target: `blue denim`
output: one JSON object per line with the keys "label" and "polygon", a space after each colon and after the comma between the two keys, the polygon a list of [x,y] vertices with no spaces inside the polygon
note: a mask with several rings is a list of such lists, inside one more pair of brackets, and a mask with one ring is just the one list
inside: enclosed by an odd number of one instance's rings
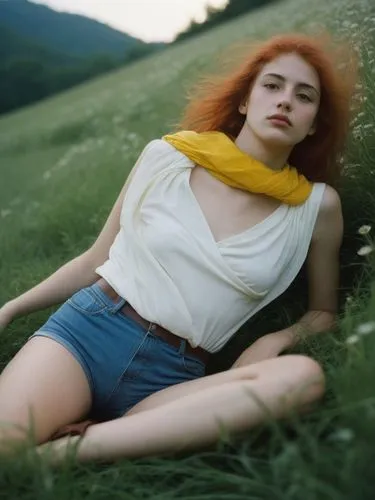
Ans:
{"label": "blue denim", "polygon": [[123,298],[116,302],[106,295],[98,285],[94,284],[77,292],[61,306],[33,336],[44,336],[55,340],[67,348],[81,365],[87,377],[92,392],[92,408],[89,417],[102,420],[118,418],[140,401],[150,395],[169,386],[201,377],[205,375],[205,366],[203,362],[185,352],[186,341],[182,338],[179,348],[172,346],[152,333],[152,322],[147,330],[133,320],[127,317],[120,311],[126,302]]}

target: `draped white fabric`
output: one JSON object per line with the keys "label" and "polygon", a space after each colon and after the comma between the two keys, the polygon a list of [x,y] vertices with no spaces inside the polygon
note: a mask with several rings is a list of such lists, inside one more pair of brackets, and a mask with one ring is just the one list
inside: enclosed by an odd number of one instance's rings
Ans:
{"label": "draped white fabric", "polygon": [[283,204],[264,220],[244,232],[216,242],[189,184],[189,176],[195,164],[165,141],[157,139],[148,144],[137,161],[137,170],[130,184],[122,207],[121,228],[110,250],[109,259],[96,271],[147,320],[158,324],[188,340],[193,347],[198,345],[211,352],[219,351],[243,323],[286,290],[295,278],[305,261],[325,187],[324,183],[316,183],[308,200],[298,207]]}

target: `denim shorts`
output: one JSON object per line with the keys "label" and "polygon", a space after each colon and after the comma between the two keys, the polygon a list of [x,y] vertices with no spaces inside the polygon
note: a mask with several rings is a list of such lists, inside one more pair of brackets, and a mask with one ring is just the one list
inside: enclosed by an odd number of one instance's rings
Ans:
{"label": "denim shorts", "polygon": [[205,376],[205,364],[199,359],[185,352],[186,341],[182,338],[179,348],[171,345],[134,321],[120,311],[126,302],[124,298],[116,302],[106,295],[96,283],[91,286],[80,290],[64,303],[31,338],[35,336],[44,336],[55,340],[67,348],[80,364],[85,372],[91,389],[92,401],[90,417],[99,420],[106,420],[120,417],[140,401],[152,394],[169,386]]}

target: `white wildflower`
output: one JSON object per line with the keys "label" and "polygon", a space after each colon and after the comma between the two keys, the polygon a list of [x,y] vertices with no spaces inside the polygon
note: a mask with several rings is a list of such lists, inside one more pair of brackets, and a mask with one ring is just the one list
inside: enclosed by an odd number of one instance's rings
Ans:
{"label": "white wildflower", "polygon": [[20,197],[16,197],[18,198],[13,199],[10,203],[11,206],[15,206],[20,204],[22,200]]}
{"label": "white wildflower", "polygon": [[128,134],[128,140],[134,144],[135,143],[138,141],[138,137],[137,134],[133,133],[129,133],[131,134]]}
{"label": "white wildflower", "polygon": [[368,234],[371,230],[371,226],[369,225],[363,225],[358,229],[358,233],[362,235],[364,235]]}
{"label": "white wildflower", "polygon": [[8,209],[2,209],[0,213],[1,217],[1,218],[5,218],[6,217],[12,213],[12,210]]}
{"label": "white wildflower", "polygon": [[352,345],[358,342],[359,340],[359,336],[354,334],[352,335],[351,335],[346,338],[346,342],[348,345]]}
{"label": "white wildflower", "polygon": [[360,256],[365,256],[370,254],[374,249],[371,245],[366,245],[362,247],[357,251],[357,254]]}
{"label": "white wildflower", "polygon": [[347,428],[341,428],[343,429],[339,429],[330,436],[331,439],[337,441],[344,442],[348,442],[352,441],[354,437],[354,433],[351,429]]}
{"label": "white wildflower", "polygon": [[61,158],[56,165],[56,169],[57,168],[63,167],[67,165],[69,160],[66,156],[65,156]]}
{"label": "white wildflower", "polygon": [[353,303],[353,297],[349,295],[346,297],[346,303],[349,304]]}
{"label": "white wildflower", "polygon": [[359,335],[367,335],[375,331],[375,321],[369,321],[371,322],[364,323],[358,326],[356,330],[356,333]]}

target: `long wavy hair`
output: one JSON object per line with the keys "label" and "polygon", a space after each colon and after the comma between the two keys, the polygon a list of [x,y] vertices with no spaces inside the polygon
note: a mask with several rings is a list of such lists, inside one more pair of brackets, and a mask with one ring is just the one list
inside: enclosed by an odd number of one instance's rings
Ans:
{"label": "long wavy hair", "polygon": [[343,152],[350,124],[352,99],[358,79],[357,60],[354,50],[347,44],[344,49],[342,43],[335,43],[328,34],[316,37],[296,33],[276,36],[263,43],[254,44],[237,67],[231,70],[228,75],[213,74],[200,80],[190,92],[188,104],[177,129],[194,130],[198,132],[211,131],[220,131],[233,138],[237,137],[244,124],[246,117],[238,112],[238,108],[246,99],[251,91],[253,83],[264,65],[283,54],[294,53],[299,55],[316,70],[319,77],[321,89],[321,98],[316,120],[316,133],[308,136],[294,147],[288,159],[289,164],[295,167],[312,182],[325,182],[334,186],[340,178],[340,163],[339,159]]}

